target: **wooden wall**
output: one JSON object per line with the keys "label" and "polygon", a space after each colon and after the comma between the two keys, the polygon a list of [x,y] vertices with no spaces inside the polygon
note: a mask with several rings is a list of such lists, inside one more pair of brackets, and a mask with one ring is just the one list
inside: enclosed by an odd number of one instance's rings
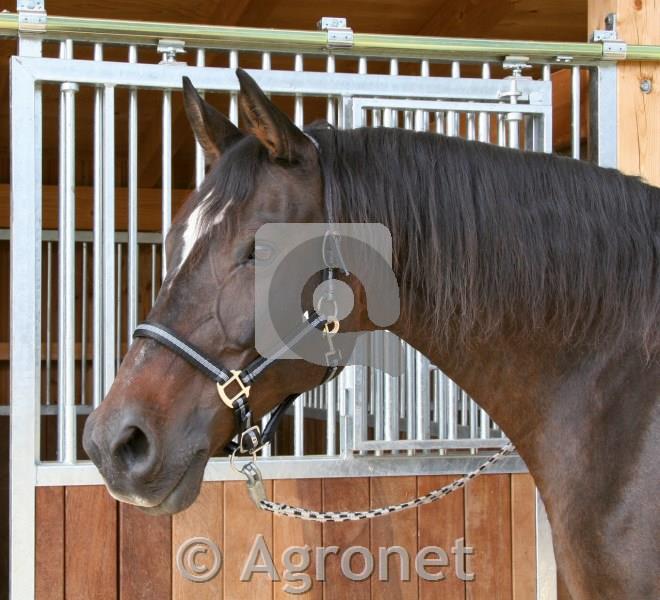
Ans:
{"label": "wooden wall", "polygon": [[[306,572],[312,576],[312,588],[300,597],[312,599],[400,599],[533,600],[535,596],[535,489],[530,475],[483,475],[454,494],[434,504],[370,521],[322,524],[292,520],[258,511],[249,500],[243,482],[205,483],[200,497],[191,508],[175,516],[150,517],[133,507],[115,502],[102,486],[38,488],[37,493],[37,600],[158,600],[170,598],[174,600],[230,600],[256,597],[262,600],[286,598],[291,595],[283,590],[284,581],[272,582],[266,574],[256,574],[250,582],[240,582],[240,574],[256,535],[262,533],[280,575],[284,573],[281,556],[286,547],[307,545],[312,549],[337,545],[341,550],[361,544],[378,557],[378,547],[399,545],[408,550],[412,562],[419,548],[434,545],[446,549],[450,562],[448,567],[429,567],[429,573],[441,569],[447,578],[433,583],[417,577],[412,567],[410,581],[400,581],[398,558],[390,558],[390,581],[378,581],[377,571],[365,581],[353,582],[340,575],[338,557],[327,557],[326,582],[315,582],[314,560]],[[320,509],[335,510],[378,506],[401,501],[448,483],[453,478],[446,476],[331,479],[279,480],[267,483],[268,495],[276,500]],[[208,583],[192,583],[181,576],[175,564],[176,551],[183,542],[198,535],[212,539],[220,547],[224,560],[219,574]],[[474,581],[464,582],[455,577],[455,556],[450,552],[457,538],[464,538],[466,546],[474,547],[474,554],[466,557],[466,573],[474,573]],[[361,564],[359,556],[351,564],[359,572]]]}

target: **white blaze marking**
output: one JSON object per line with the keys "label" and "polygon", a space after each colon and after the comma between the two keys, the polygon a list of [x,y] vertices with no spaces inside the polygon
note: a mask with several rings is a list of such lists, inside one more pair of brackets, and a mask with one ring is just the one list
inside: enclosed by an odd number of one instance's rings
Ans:
{"label": "white blaze marking", "polygon": [[[183,246],[179,264],[176,269],[178,271],[183,265],[190,255],[197,241],[203,234],[205,230],[202,220],[202,207],[204,203],[210,195],[210,192],[206,197],[202,199],[191,213],[188,218],[185,229],[182,234]],[[213,221],[214,226],[222,222],[225,216],[227,210],[233,201],[231,198],[225,205]]]}

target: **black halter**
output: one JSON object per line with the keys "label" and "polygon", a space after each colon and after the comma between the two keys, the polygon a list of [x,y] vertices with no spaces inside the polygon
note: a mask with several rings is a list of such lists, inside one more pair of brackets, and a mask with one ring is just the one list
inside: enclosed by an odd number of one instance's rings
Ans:
{"label": "black halter", "polygon": [[[286,339],[275,352],[266,357],[259,357],[241,370],[229,370],[218,364],[201,350],[183,339],[175,332],[165,326],[150,322],[146,322],[137,326],[133,334],[134,338],[150,338],[165,346],[203,373],[215,382],[218,394],[223,403],[234,411],[238,440],[230,442],[225,449],[228,452],[253,453],[272,441],[280,419],[298,395],[294,394],[289,396],[272,411],[269,421],[262,431],[258,425],[253,422],[253,414],[248,403],[251,385],[262,374],[277,361],[279,355],[294,346],[314,330],[324,330],[328,320],[314,312],[310,312],[305,314],[302,327]],[[339,368],[339,357],[329,357],[327,369],[321,384],[335,376]],[[235,386],[235,390],[231,391],[229,386]]]}
{"label": "black halter", "polygon": [[[137,326],[133,333],[134,338],[150,338],[165,346],[215,382],[218,394],[223,403],[234,411],[237,433],[237,441],[231,441],[224,449],[229,453],[253,453],[272,441],[280,419],[298,395],[294,394],[287,397],[271,412],[270,419],[263,429],[253,422],[253,414],[248,403],[251,384],[283,354],[314,330],[323,330],[328,339],[329,351],[326,355],[327,370],[319,386],[335,376],[339,370],[339,354],[332,345],[331,337],[338,330],[338,321],[324,317],[313,311],[308,311],[303,316],[302,326],[279,345],[279,347],[267,357],[259,357],[241,370],[229,370],[218,364],[201,350],[180,337],[177,333],[166,327],[152,322],[145,322]],[[348,275],[335,234],[328,236],[332,241],[328,253],[333,255],[332,261]],[[326,268],[323,272],[323,279],[333,280],[333,266],[326,260]],[[315,147],[319,151],[318,141],[306,134]],[[227,389],[231,386],[236,386],[234,394]],[[329,330],[330,323],[336,327],[333,331]],[[324,260],[327,246],[324,242]],[[328,220],[332,221],[328,210]]]}

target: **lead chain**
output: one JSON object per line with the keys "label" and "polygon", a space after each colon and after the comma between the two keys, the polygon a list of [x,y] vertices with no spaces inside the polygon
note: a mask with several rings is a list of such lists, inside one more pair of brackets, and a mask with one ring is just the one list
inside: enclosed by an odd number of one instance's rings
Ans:
{"label": "lead chain", "polygon": [[463,487],[470,481],[515,449],[512,443],[508,443],[499,451],[490,457],[477,468],[466,475],[441,488],[435,489],[424,495],[403,503],[388,506],[364,511],[354,511],[336,512],[330,511],[320,512],[276,502],[270,501],[266,497],[261,474],[254,460],[246,464],[241,471],[247,478],[250,496],[259,508],[283,516],[311,521],[324,522],[331,521],[336,522],[353,521],[376,518],[420,506],[432,503]]}

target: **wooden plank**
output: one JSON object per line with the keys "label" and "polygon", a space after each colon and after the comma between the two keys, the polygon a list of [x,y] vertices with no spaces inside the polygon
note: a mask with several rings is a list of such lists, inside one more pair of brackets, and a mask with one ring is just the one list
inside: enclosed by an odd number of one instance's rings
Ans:
{"label": "wooden plank", "polygon": [[111,600],[118,597],[117,582],[117,503],[108,493],[104,486],[75,486],[66,488],[65,497],[65,583],[67,600]]}
{"label": "wooden plank", "polygon": [[[408,599],[416,599],[418,582],[413,563],[417,550],[417,513],[413,509],[381,518],[374,519],[371,523],[371,551],[374,558],[375,570],[371,578],[371,598],[379,600],[388,596],[403,600]],[[416,477],[375,477],[370,480],[370,501],[372,509],[402,502],[416,496],[417,488]],[[400,546],[409,553],[409,578],[402,577],[399,557],[395,555],[389,556],[386,582],[379,580],[378,566],[379,560],[379,549]]]}
{"label": "wooden plank", "polygon": [[[431,546],[438,546],[446,552],[448,560],[448,567],[428,567],[427,571],[431,574],[441,572],[445,578],[435,581],[428,580],[419,576],[419,600],[429,600],[441,597],[447,600],[465,600],[465,582],[457,576],[455,565],[455,557],[450,550],[455,547],[456,540],[465,537],[464,489],[459,489],[448,496],[428,505],[422,506],[418,509],[418,550]],[[419,476],[417,480],[417,495],[421,496],[434,489],[440,488],[452,482],[456,476]],[[438,554],[430,554],[429,559],[438,558]]]}
{"label": "wooden plank", "polygon": [[124,503],[119,503],[119,583],[121,600],[150,600],[154,598],[171,598],[171,563],[170,559],[171,537],[171,517],[167,515],[154,517],[145,513],[138,508]]}
{"label": "wooden plank", "polygon": [[[276,600],[289,599],[293,593],[299,598],[314,600],[323,600],[323,585],[316,581],[315,556],[315,549],[323,545],[322,524],[316,522],[275,516],[273,520],[273,559],[283,581],[274,585],[273,596]],[[275,501],[320,511],[322,507],[322,488],[320,479],[293,479],[291,480],[277,480],[273,482],[273,497]],[[308,547],[309,565],[304,569],[295,569],[287,578],[287,571],[283,560],[285,551],[294,547]],[[289,555],[290,564],[302,566],[306,555],[296,552]],[[296,575],[298,570],[303,572]],[[300,590],[307,590],[301,594]]]}
{"label": "wooden plank", "polygon": [[[328,511],[362,510],[369,507],[370,484],[368,478],[328,478],[323,480],[323,510]],[[339,556],[328,555],[325,564],[325,581],[323,585],[324,600],[343,600],[347,598],[354,600],[369,600],[371,596],[371,584],[369,579],[354,581],[342,574]],[[340,553],[352,546],[370,547],[370,525],[367,520],[338,523],[329,522],[323,524],[323,543],[325,547],[338,546]],[[359,567],[356,557],[352,562],[353,568],[357,571]]]}
{"label": "wooden plank", "polygon": [[[660,99],[660,63],[625,62],[617,64],[618,91],[617,100],[618,166],[622,171],[634,175],[639,175],[656,186],[660,185]],[[660,44],[660,3],[646,0],[637,0],[633,2],[621,0],[588,0],[588,29],[604,29],[604,17],[609,13],[616,13],[619,37],[629,44]],[[640,85],[645,80],[652,81],[652,91],[648,93],[641,92]]]}
{"label": "wooden plank", "polygon": [[466,533],[465,544],[473,549],[473,554],[466,556],[466,574],[474,574],[474,580],[466,582],[466,599],[471,600],[481,600],[485,598],[492,600],[512,600],[511,563],[511,517],[510,476],[506,474],[491,475],[487,474],[474,479],[465,489]]}
{"label": "wooden plank", "polygon": [[536,598],[536,522],[535,518],[536,502],[536,488],[532,477],[528,474],[511,474],[511,511],[512,575],[513,600],[527,600]]}
{"label": "wooden plank", "polygon": [[[258,535],[263,535],[263,540],[273,559],[273,517],[271,513],[257,509],[249,498],[244,481],[226,482],[224,486],[224,542],[222,547],[224,555],[224,599],[259,598],[259,600],[270,600],[273,596],[273,584],[267,573],[254,573],[249,581],[240,581],[242,570]],[[264,482],[267,495],[272,498],[273,486],[271,480]]]}
{"label": "wooden plank", "polygon": [[[222,551],[223,535],[223,494],[224,486],[223,482],[211,482],[203,484],[200,494],[192,506],[180,513],[176,514],[172,517],[172,546],[171,550],[172,572],[172,600],[223,600],[223,577],[224,567],[212,578],[204,582],[193,582],[184,577],[177,566],[177,553],[182,552],[181,557],[184,558],[184,551],[180,549],[188,540],[198,537],[207,538],[217,545]],[[213,568],[213,562],[215,558],[211,550],[202,546],[201,550],[207,552],[197,555],[194,559],[194,564],[204,568],[206,573]],[[182,560],[183,566],[187,565],[186,561]]]}
{"label": "wooden plank", "polygon": [[36,600],[64,600],[64,580],[65,576],[64,565],[64,536],[65,496],[64,487],[40,487],[36,489],[36,537],[35,596]]}

